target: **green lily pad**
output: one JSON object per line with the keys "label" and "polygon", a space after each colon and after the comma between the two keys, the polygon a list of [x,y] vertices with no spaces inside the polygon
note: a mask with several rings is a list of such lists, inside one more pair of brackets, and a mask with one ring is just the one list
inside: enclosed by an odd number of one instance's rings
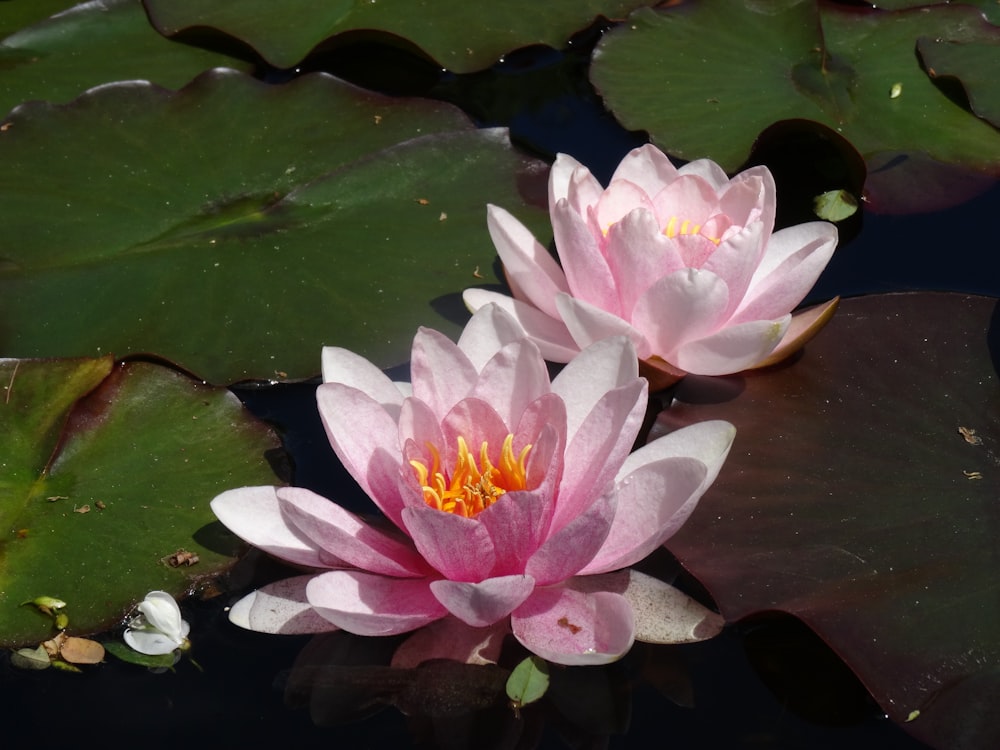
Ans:
{"label": "green lily pad", "polygon": [[820,635],[859,676],[885,711],[918,738],[942,748],[993,748],[1000,740],[993,709],[1000,700],[1000,583],[997,577],[1000,480],[1000,379],[996,368],[997,299],[953,294],[915,293],[845,299],[831,322],[793,364],[746,378],[684,379],[659,424],[666,429],[706,419],[725,418],[737,425],[737,440],[716,483],[668,546],[688,569],[707,586],[728,621],[775,609],[796,615]]}
{"label": "green lily pad", "polygon": [[545,3],[511,0],[501,3],[484,0],[437,0],[431,12],[426,5],[405,0],[338,0],[318,3],[313,0],[289,0],[279,3],[268,0],[215,0],[210,4],[199,0],[143,0],[153,24],[168,37],[189,29],[216,29],[249,44],[271,65],[284,69],[298,65],[316,47],[348,32],[379,33],[422,52],[456,74],[488,68],[513,49],[538,43],[561,48],[573,34],[592,23],[600,15],[618,18],[650,1],[634,0],[551,0]]}
{"label": "green lily pad", "polygon": [[539,230],[547,225],[544,207],[545,165],[515,153],[502,130],[477,130],[450,104],[377,96],[318,73],[281,85],[267,85],[232,71],[216,69],[175,94],[138,81],[102,86],[64,107],[29,102],[0,125],[0,218],[5,229],[0,252],[0,354],[27,357],[155,352],[214,382],[310,376],[317,372],[321,345],[348,346],[386,367],[406,360],[415,326],[425,324],[454,333],[465,318],[459,291],[492,273],[496,253],[485,229],[485,205],[490,202],[520,210]]}
{"label": "green lily pad", "polygon": [[[254,65],[233,57],[168,40],[152,28],[139,0],[104,0],[79,5],[63,13],[7,36],[0,44],[0,114],[21,102],[36,99],[57,102],[69,101],[91,87],[113,81],[143,79],[171,88],[179,88],[204,70],[223,66],[250,71]],[[11,2],[0,3],[0,9]]]}
{"label": "green lily pad", "polygon": [[73,0],[6,0],[0,3],[0,39],[19,29],[43,20],[56,13],[69,8],[77,3]]}
{"label": "green lily pad", "polygon": [[943,6],[895,13],[867,11],[835,5],[795,2],[762,8],[760,3],[747,0],[742,3],[692,3],[660,10],[640,9],[602,39],[594,53],[591,78],[616,116],[627,128],[648,130],[653,141],[684,160],[708,156],[732,172],[746,161],[757,134],[774,122],[794,118],[812,119],[845,136],[870,163],[882,152],[921,152],[938,161],[981,170],[1000,171],[1000,133],[944,95],[922,70],[914,52],[918,37],[964,40],[997,34],[973,7]]}
{"label": "green lily pad", "polygon": [[997,28],[994,40],[977,42],[968,41],[964,42],[947,41],[929,38],[923,38],[918,41],[917,49],[931,78],[953,77],[959,80],[968,97],[973,112],[995,126],[1000,128],[1000,45],[997,41],[1000,36],[1000,29]]}
{"label": "green lily pad", "polygon": [[[98,359],[56,360],[0,360],[0,432],[5,438],[0,478],[0,646],[34,643],[51,635],[54,621],[26,603],[43,596],[64,600],[70,633],[89,633],[111,626],[150,590],[163,589],[180,596],[196,579],[220,572],[232,563],[240,543],[217,523],[208,503],[216,494],[234,486],[275,483],[266,455],[280,446],[272,431],[250,416],[228,390],[206,386],[166,368],[146,363],[116,364],[110,356]],[[198,556],[197,564],[171,565],[169,558],[181,549]]]}

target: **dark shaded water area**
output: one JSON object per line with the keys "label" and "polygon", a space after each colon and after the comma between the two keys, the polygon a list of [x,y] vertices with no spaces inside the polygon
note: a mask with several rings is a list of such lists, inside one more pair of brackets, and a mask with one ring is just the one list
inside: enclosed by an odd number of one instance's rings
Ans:
{"label": "dark shaded water area", "polygon": [[[299,748],[506,747],[668,747],[673,748],[915,750],[925,747],[887,719],[838,657],[793,618],[778,616],[732,624],[720,637],[705,643],[671,647],[638,647],[621,663],[602,669],[564,670],[551,697],[515,717],[503,700],[473,716],[408,716],[391,706],[375,712],[351,705],[341,713],[357,720],[333,724],[338,707],[323,705],[322,696],[345,693],[363,703],[366,689],[390,702],[400,702],[397,686],[364,684],[353,671],[311,671],[305,679],[295,663],[311,639],[246,633],[228,622],[226,608],[253,587],[291,572],[251,552],[224,583],[216,597],[182,603],[200,670],[184,659],[173,672],[157,674],[113,660],[82,675],[22,672],[0,659],[4,725],[1,747],[67,747],[84,740],[156,749],[292,746]],[[621,156],[646,138],[619,128],[586,82],[586,60],[599,28],[577,38],[565,54],[536,48],[515,54],[488,72],[460,77],[448,75],[405,55],[369,45],[338,51],[315,65],[367,86],[394,94],[428,94],[459,103],[480,125],[509,125],[514,143],[547,159],[559,151],[571,153],[606,181]],[[845,223],[841,246],[808,300],[922,288],[1000,295],[1000,258],[988,226],[1000,208],[1000,188],[995,187],[951,209],[915,215],[888,216],[865,212]],[[361,512],[372,507],[339,465],[326,440],[314,404],[315,382],[235,389],[250,411],[278,427],[291,461],[291,480]],[[809,169],[779,177],[779,200],[801,206],[808,197]],[[380,665],[391,642],[371,647],[349,643],[358,655]],[[792,160],[808,165],[810,144],[797,142]],[[696,595],[706,596],[681,570],[678,582]],[[812,217],[787,214],[781,219],[789,224]],[[669,555],[655,562],[671,568]],[[403,365],[392,375],[406,379]]]}

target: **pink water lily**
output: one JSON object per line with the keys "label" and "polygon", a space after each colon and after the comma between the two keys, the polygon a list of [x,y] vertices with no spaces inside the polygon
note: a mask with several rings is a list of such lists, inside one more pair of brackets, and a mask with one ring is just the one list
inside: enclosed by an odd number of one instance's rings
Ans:
{"label": "pink water lily", "polygon": [[[323,351],[324,384],[316,391],[321,418],[336,455],[391,523],[374,524],[303,488],[250,487],[228,491],[211,502],[216,515],[236,534],[261,549],[312,571],[255,591],[233,607],[232,620],[249,628],[275,632],[315,632],[340,628],[361,635],[392,635],[422,629],[409,651],[469,659],[510,632],[529,650],[552,661],[568,664],[604,663],[622,657],[636,638],[694,640],[716,633],[722,621],[662,583],[625,569],[664,543],[682,524],[719,471],[736,431],[726,422],[704,422],[663,437],[629,454],[646,410],[647,392],[631,342],[619,336],[589,345],[551,381],[538,348],[507,313],[490,304],[475,314],[457,344],[436,331],[421,329],[413,341],[411,365],[412,387],[394,383],[366,359],[340,348]],[[660,635],[673,619],[684,623],[681,634]]]}
{"label": "pink water lily", "polygon": [[708,160],[693,161],[678,170],[660,150],[647,144],[630,152],[620,164],[606,189],[574,158],[560,153],[551,170],[549,184],[550,216],[560,265],[518,220],[499,206],[488,206],[488,226],[514,297],[480,289],[465,290],[464,301],[473,311],[491,302],[501,305],[516,317],[548,360],[564,363],[582,348],[609,335],[626,335],[633,343],[655,385],[665,385],[685,374],[722,375],[775,363],[801,347],[831,316],[837,300],[793,318],[789,312],[802,301],[832,256],[837,240],[836,226],[826,222],[810,222],[774,232],[775,184],[767,167],[753,167],[729,179],[719,166]]}

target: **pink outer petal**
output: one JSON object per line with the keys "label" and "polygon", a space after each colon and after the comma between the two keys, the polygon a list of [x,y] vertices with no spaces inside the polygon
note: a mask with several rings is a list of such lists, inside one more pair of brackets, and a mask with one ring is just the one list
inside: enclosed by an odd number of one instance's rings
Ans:
{"label": "pink outer petal", "polygon": [[778,320],[768,321],[753,321],[727,327],[717,333],[699,340],[688,342],[678,349],[671,363],[690,373],[705,375],[724,375],[739,372],[752,366],[770,354],[783,337],[791,319],[789,314]]}
{"label": "pink outer petal", "polygon": [[601,398],[570,441],[566,451],[558,503],[552,525],[553,530],[559,529],[584,510],[609,487],[631,449],[645,414],[647,399],[647,382],[641,378],[611,391]]}
{"label": "pink outer petal", "polygon": [[527,339],[522,339],[504,347],[485,365],[474,387],[469,395],[480,399],[493,406],[505,424],[512,427],[517,424],[527,405],[550,391],[550,382],[547,367],[536,345]]}
{"label": "pink outer petal", "polygon": [[410,631],[437,620],[447,613],[431,592],[428,579],[398,579],[352,570],[338,570],[316,575],[306,585],[307,598],[318,614],[344,630],[359,635],[392,635]]}
{"label": "pink outer petal", "polygon": [[557,293],[569,291],[565,275],[552,256],[517,219],[503,209],[489,204],[487,218],[487,225],[510,284],[521,291],[525,300],[551,317],[558,317],[553,302]]}
{"label": "pink outer petal", "polygon": [[517,607],[524,602],[534,589],[535,585],[534,579],[526,575],[511,575],[487,579],[478,583],[470,583],[445,580],[437,580],[430,584],[431,591],[442,605],[453,615],[471,627],[479,628],[491,625],[506,617]]}
{"label": "pink outer petal", "polygon": [[498,305],[479,305],[473,311],[473,316],[466,324],[458,340],[458,346],[468,358],[477,372],[481,372],[487,362],[506,345],[525,337],[525,331],[518,321],[516,317]]}
{"label": "pink outer petal", "polygon": [[267,553],[292,563],[316,568],[329,567],[330,556],[322,554],[320,548],[308,538],[288,525],[280,509],[275,486],[235,488],[222,493],[211,501],[211,508],[222,523],[231,531],[245,541]]}
{"label": "pink outer petal", "polygon": [[331,632],[338,629],[336,625],[317,614],[306,598],[306,585],[313,575],[305,575],[282,580],[266,585],[242,598],[229,611],[229,621],[240,627],[259,632],[277,634],[297,634]]}
{"label": "pink outer petal", "polygon": [[[376,491],[369,476],[370,466],[375,452],[381,449],[399,456],[398,429],[396,421],[379,403],[360,390],[337,383],[327,383],[318,387],[316,397],[321,419],[328,438],[336,454],[350,474],[388,517],[396,521],[399,516],[400,499],[396,493],[384,494],[386,484],[375,482],[383,491]],[[383,472],[390,467],[380,466]],[[385,476],[380,472],[375,479]],[[398,476],[399,469],[398,464],[395,471]]]}
{"label": "pink outer petal", "polygon": [[836,297],[828,302],[794,313],[791,322],[781,341],[768,357],[754,364],[753,369],[771,366],[786,359],[804,347],[831,319],[839,303],[840,298]]}
{"label": "pink outer petal", "polygon": [[672,457],[646,464],[630,474],[616,485],[617,511],[607,538],[597,555],[579,573],[585,575],[621,569],[642,560],[665,542],[683,523],[693,510],[700,496],[698,490],[707,473],[706,465],[693,458]]}
{"label": "pink outer petal", "polygon": [[496,554],[487,529],[475,519],[467,518],[426,506],[422,507],[413,506],[405,509],[402,514],[403,521],[410,533],[417,548],[427,562],[439,571],[443,577],[456,581],[474,582],[482,580],[489,576],[496,563]]}
{"label": "pink outer petal", "polygon": [[578,573],[598,552],[606,539],[616,510],[617,497],[610,487],[608,492],[601,495],[582,512],[573,518],[547,540],[529,560],[525,570],[540,586],[559,583]]}
{"label": "pink outer petal", "polygon": [[626,180],[638,186],[650,197],[654,196],[658,193],[667,185],[677,179],[678,171],[663,152],[651,144],[646,144],[629,152],[622,160],[612,176],[611,181]]}
{"label": "pink outer petal", "polygon": [[323,383],[336,382],[358,389],[382,405],[393,419],[398,416],[399,407],[403,399],[403,395],[399,388],[380,370],[368,360],[348,350],[337,347],[324,347],[321,354]]}
{"label": "pink outer petal", "polygon": [[686,342],[700,339],[717,331],[727,320],[725,312],[730,305],[729,291],[725,281],[712,272],[688,268],[657,280],[637,302],[632,317],[632,324],[643,333],[651,348],[649,354],[638,353],[644,360],[653,353],[684,370],[691,370],[676,360],[675,353]]}
{"label": "pink outer petal", "polygon": [[707,420],[678,429],[654,440],[630,454],[626,459],[618,473],[617,480],[622,481],[635,471],[648,464],[672,457],[689,457],[697,459],[706,466],[707,472],[698,491],[699,496],[714,482],[728,455],[736,435],[736,428],[728,422],[721,420]]}
{"label": "pink outer petal", "polygon": [[775,319],[789,312],[805,297],[827,265],[835,249],[837,241],[837,227],[825,222],[815,222],[792,227],[775,233],[768,242],[766,259],[754,276],[742,304],[733,317],[735,322],[764,319]]}
{"label": "pink outer petal", "polygon": [[430,571],[428,567],[410,544],[373,528],[356,516],[333,502],[306,489],[286,486],[277,490],[279,505],[288,524],[312,540],[321,548],[352,566],[378,574],[396,577],[422,577]]}
{"label": "pink outer petal", "polygon": [[650,344],[643,333],[631,324],[615,314],[604,310],[585,301],[562,293],[556,301],[560,314],[577,346],[582,349],[603,339],[615,336],[623,336],[629,339],[633,345],[639,358],[645,359],[653,354]]}
{"label": "pink outer petal", "polygon": [[564,402],[566,410],[567,441],[574,437],[580,426],[596,405],[608,392],[636,380],[638,373],[637,359],[635,349],[628,340],[622,337],[603,338],[587,347],[575,358],[553,379],[551,389]]}
{"label": "pink outer petal", "polygon": [[428,405],[439,420],[459,401],[468,395],[475,384],[478,373],[463,351],[447,337],[436,331],[421,327],[414,338],[411,355],[411,379],[413,387],[413,396]]}
{"label": "pink outer petal", "polygon": [[411,668],[431,659],[447,659],[472,664],[495,664],[499,658],[504,638],[510,631],[509,620],[505,619],[490,627],[482,628],[473,628],[453,617],[447,616],[414,632],[394,653],[391,666],[399,668]]}
{"label": "pink outer petal", "polygon": [[751,224],[722,242],[702,265],[703,269],[714,273],[725,281],[729,292],[729,303],[723,314],[727,318],[731,317],[739,306],[755,272],[760,259],[763,253],[767,236],[762,223],[758,221]]}
{"label": "pink outer petal", "polygon": [[776,203],[776,188],[772,174],[766,166],[755,166],[734,176],[727,186],[720,191],[720,208],[736,224],[745,225],[758,220],[763,224],[765,237],[773,231]]}
{"label": "pink outer petal", "polygon": [[584,593],[567,588],[536,589],[533,595],[512,614],[511,622],[514,635],[530,651],[551,662],[567,665],[593,665],[610,663],[619,659],[626,654],[633,644],[635,625],[631,606],[621,595],[607,592]]}
{"label": "pink outer petal", "polygon": [[556,246],[572,295],[615,314],[619,314],[619,302],[615,283],[606,260],[601,252],[598,237],[594,236],[583,217],[573,211],[565,201],[561,201],[551,208]]}
{"label": "pink outer petal", "polygon": [[584,216],[588,207],[596,204],[603,192],[603,187],[587,168],[574,158],[566,154],[559,153],[551,168],[549,179],[549,207],[554,206],[560,199],[567,199],[574,210]]}
{"label": "pink outer petal", "polygon": [[576,344],[562,320],[552,318],[526,303],[498,293],[476,288],[470,288],[463,291],[463,300],[466,306],[474,312],[491,305],[501,308],[515,320],[529,338],[535,342],[544,358],[554,362],[569,362],[578,352],[580,347]]}

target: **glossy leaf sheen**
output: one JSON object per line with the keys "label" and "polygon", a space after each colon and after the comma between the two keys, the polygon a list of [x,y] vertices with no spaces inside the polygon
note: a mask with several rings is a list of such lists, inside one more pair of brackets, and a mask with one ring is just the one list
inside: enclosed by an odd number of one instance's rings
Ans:
{"label": "glossy leaf sheen", "polygon": [[[827,641],[867,685],[884,710],[900,722],[919,709],[919,719],[905,724],[906,730],[941,747],[997,747],[997,723],[983,708],[1000,702],[1000,584],[997,579],[1000,478],[1000,385],[997,374],[997,300],[956,294],[913,293],[843,300],[836,316],[794,364],[744,378],[684,380],[672,407],[660,417],[659,426],[669,428],[707,419],[728,419],[737,426],[737,439],[718,480],[668,546],[709,589],[730,622],[761,611],[782,610],[798,616]],[[960,731],[979,740],[963,746],[952,733]]]}
{"label": "glossy leaf sheen", "polygon": [[[111,81],[141,79],[150,80],[168,88],[180,88],[202,71],[222,65],[251,72],[253,65],[231,56],[168,40],[151,27],[139,0],[94,0],[12,34],[0,42],[0,115],[20,102],[37,99],[55,102],[67,102],[91,87]],[[0,14],[8,6],[23,6],[30,4],[9,0],[0,4]],[[16,19],[32,20],[22,14],[17,14]],[[64,1],[63,6],[73,5]]]}
{"label": "glossy leaf sheen", "polygon": [[[73,633],[95,632],[119,620],[148,590],[163,589],[180,596],[190,585],[191,577],[210,575],[230,565],[239,544],[216,520],[208,505],[213,495],[231,486],[276,482],[264,455],[279,446],[272,432],[248,415],[230,392],[205,386],[165,368],[144,363],[116,364],[108,357],[97,360],[0,360],[0,434],[5,435],[0,479],[0,644],[6,646],[36,642],[52,635],[53,619],[22,603],[43,595],[61,598]],[[182,548],[199,556],[200,562],[190,567],[171,568],[161,560]]]}
{"label": "glossy leaf sheen", "polygon": [[437,0],[432,4],[407,0],[328,0],[320,4],[312,0],[215,0],[210,4],[200,0],[143,0],[156,27],[169,36],[187,28],[215,28],[246,42],[277,68],[290,68],[301,62],[314,47],[347,32],[380,32],[416,47],[444,67],[459,74],[487,68],[513,49],[539,43],[561,48],[572,34],[588,25],[599,15],[620,18],[636,7],[649,4],[648,0],[551,0],[545,3],[517,0],[499,3],[488,0]]}
{"label": "glossy leaf sheen", "polygon": [[537,225],[545,225],[545,212],[527,207],[521,191],[544,190],[544,164],[514,154],[503,130],[475,130],[456,108],[431,101],[380,97],[318,73],[279,86],[260,83],[233,71],[214,70],[175,94],[138,81],[96,88],[64,108],[29,102],[0,124],[0,214],[5,232],[0,244],[0,354],[23,356],[81,356],[102,353],[157,352],[215,383],[251,378],[308,377],[318,372],[321,345],[344,345],[385,366],[405,361],[414,327],[423,324],[446,329],[440,313],[465,320],[458,291],[488,274],[496,255],[484,228],[486,203],[521,205]]}
{"label": "glossy leaf sheen", "polygon": [[[775,121],[800,118],[821,122],[847,138],[869,162],[881,151],[924,152],[939,161],[992,170],[1000,170],[1000,133],[947,98],[921,69],[913,50],[919,36],[953,39],[996,34],[972,7],[938,7],[893,13],[876,13],[829,4],[791,3],[764,13],[757,2],[737,3],[690,3],[657,11],[642,8],[602,39],[594,53],[591,77],[615,115],[627,128],[648,130],[653,141],[671,153],[686,159],[710,157],[732,172],[746,161],[758,133]],[[901,95],[891,96],[895,83],[901,85]]]}

